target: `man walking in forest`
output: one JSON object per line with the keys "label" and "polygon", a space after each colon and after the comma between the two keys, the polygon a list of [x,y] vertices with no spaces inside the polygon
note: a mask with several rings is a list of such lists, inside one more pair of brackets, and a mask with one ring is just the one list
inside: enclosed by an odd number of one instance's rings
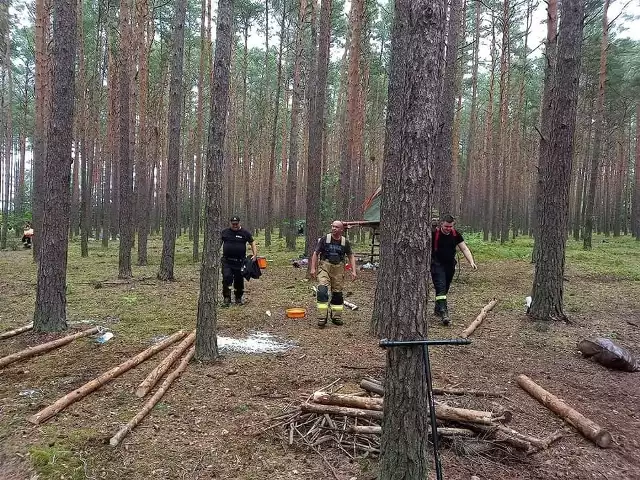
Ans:
{"label": "man walking in forest", "polygon": [[[341,221],[335,220],[331,226],[331,233],[319,239],[311,260],[310,275],[317,278],[319,282],[317,290],[318,327],[323,328],[326,324],[330,312],[332,321],[335,325],[343,325],[342,314],[344,308],[343,287],[345,268],[345,258],[348,258],[352,279],[357,278],[355,260],[350,243],[343,235],[344,225]],[[331,290],[331,302],[329,305],[329,286]]]}
{"label": "man walking in forest", "polygon": [[254,259],[258,256],[255,242],[250,232],[242,227],[238,216],[233,216],[230,220],[230,227],[223,230],[221,234],[223,251],[222,256],[223,298],[223,307],[228,307],[231,303],[231,285],[233,284],[236,304],[241,305],[244,303],[242,298],[244,291],[244,278],[241,272],[242,267],[246,259],[246,244],[249,243]]}
{"label": "man walking in forest", "polygon": [[456,247],[460,250],[470,265],[473,270],[477,269],[474,259],[461,234],[455,230],[454,225],[455,221],[453,216],[449,215],[444,215],[439,225],[432,232],[431,276],[436,294],[435,301],[434,314],[439,317],[444,325],[449,325],[450,321],[447,304],[447,295],[454,275],[456,263]]}

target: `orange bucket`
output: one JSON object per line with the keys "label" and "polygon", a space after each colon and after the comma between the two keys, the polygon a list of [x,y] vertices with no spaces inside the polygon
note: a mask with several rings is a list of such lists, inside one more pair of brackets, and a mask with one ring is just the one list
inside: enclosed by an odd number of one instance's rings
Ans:
{"label": "orange bucket", "polygon": [[260,269],[265,269],[267,266],[267,259],[264,257],[257,257],[257,263]]}
{"label": "orange bucket", "polygon": [[290,308],[286,310],[286,314],[288,318],[304,318],[306,314],[306,310],[302,308]]}

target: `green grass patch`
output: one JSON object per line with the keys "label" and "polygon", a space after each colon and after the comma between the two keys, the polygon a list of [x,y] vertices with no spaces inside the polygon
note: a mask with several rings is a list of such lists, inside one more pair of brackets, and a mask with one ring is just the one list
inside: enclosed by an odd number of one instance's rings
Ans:
{"label": "green grass patch", "polygon": [[63,479],[72,480],[81,480],[86,478],[85,469],[85,464],[82,458],[71,450],[64,444],[56,442],[45,446],[34,446],[29,449],[29,457],[36,472],[42,477],[51,480]]}

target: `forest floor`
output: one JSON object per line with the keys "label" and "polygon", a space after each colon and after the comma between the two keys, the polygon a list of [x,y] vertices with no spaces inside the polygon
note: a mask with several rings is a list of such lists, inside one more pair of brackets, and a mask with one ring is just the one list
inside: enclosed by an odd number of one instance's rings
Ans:
{"label": "forest floor", "polygon": [[[314,300],[303,270],[290,266],[295,254],[285,252],[281,243],[263,253],[271,262],[261,279],[247,283],[247,304],[219,311],[219,335],[241,339],[256,331],[266,332],[297,345],[282,354],[226,354],[215,364],[192,363],[145,420],[116,448],[109,447],[108,440],[145,402],[133,394],[136,386],[167,352],[160,353],[39,426],[30,425],[25,418],[150,345],[159,336],[195,328],[199,264],[192,264],[190,242],[184,237],[178,240],[175,283],[155,280],[161,248],[158,238],[150,242],[149,267],[134,267],[134,279],[126,284],[117,282],[117,244],[104,249],[92,242],[89,259],[79,257],[79,244],[71,242],[68,275],[68,318],[75,329],[94,324],[110,328],[116,336],[101,346],[86,337],[42,356],[13,364],[0,371],[0,479],[322,479],[375,479],[376,458],[351,459],[336,449],[322,446],[319,454],[281,440],[272,429],[261,433],[282,410],[301,403],[314,391],[337,380],[346,390],[355,388],[364,375],[383,378],[385,355],[368,332],[377,273],[363,270],[356,282],[347,284],[348,300],[359,305],[358,311],[345,311],[345,326],[317,329],[314,317]],[[565,288],[565,309],[572,323],[537,323],[525,316],[525,298],[531,290],[533,268],[529,261],[532,242],[527,237],[502,246],[468,236],[480,269],[473,273],[464,265],[450,292],[453,326],[443,327],[430,317],[431,338],[455,337],[494,296],[500,301],[472,337],[472,346],[432,348],[432,367],[437,387],[453,386],[505,392],[500,402],[513,412],[512,428],[541,438],[566,427],[565,436],[545,451],[526,457],[459,456],[450,447],[441,450],[445,479],[561,479],[640,479],[640,375],[609,370],[580,356],[575,344],[584,337],[605,336],[640,354],[640,244],[627,237],[596,240],[593,251],[583,252],[577,243],[570,242]],[[36,274],[30,251],[0,251],[0,332],[29,323],[33,316]],[[519,374],[525,374],[610,431],[616,443],[608,450],[599,449],[522,391],[514,381]],[[28,332],[0,342],[0,357],[45,341]],[[287,319],[285,308],[307,307],[307,319]]]}

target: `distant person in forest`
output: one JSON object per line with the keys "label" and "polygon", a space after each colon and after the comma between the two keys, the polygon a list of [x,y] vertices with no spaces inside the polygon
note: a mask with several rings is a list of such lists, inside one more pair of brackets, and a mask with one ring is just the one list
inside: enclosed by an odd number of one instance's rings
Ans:
{"label": "distant person in forest", "polygon": [[244,278],[241,272],[244,263],[246,259],[246,247],[247,243],[250,245],[253,257],[257,258],[257,251],[255,242],[250,232],[242,227],[238,216],[233,216],[230,220],[230,227],[225,229],[221,232],[222,244],[222,265],[223,287],[223,307],[228,307],[231,303],[231,284],[234,286],[235,303],[238,305],[243,305],[244,283]]}
{"label": "distant person in forest", "polygon": [[24,248],[31,248],[32,242],[32,238],[34,234],[34,232],[30,222],[26,222],[23,228],[23,234],[22,241]]}
{"label": "distant person in forest", "polygon": [[456,263],[456,247],[460,250],[473,270],[478,268],[469,249],[465,243],[462,234],[454,229],[455,218],[451,215],[444,215],[436,228],[432,230],[432,245],[431,268],[431,275],[436,295],[435,300],[434,314],[439,317],[444,325],[450,325],[450,320],[447,303],[447,295],[454,275]]}
{"label": "distant person in forest", "polygon": [[[326,325],[330,312],[332,324],[343,325],[342,314],[344,307],[343,288],[346,260],[348,260],[352,279],[357,279],[355,260],[350,243],[347,238],[343,236],[344,230],[344,224],[337,220],[331,223],[331,233],[318,239],[317,245],[311,259],[310,275],[317,278],[319,283],[317,290],[317,301],[318,325],[321,329]],[[329,304],[329,288],[331,288],[331,301]]]}

